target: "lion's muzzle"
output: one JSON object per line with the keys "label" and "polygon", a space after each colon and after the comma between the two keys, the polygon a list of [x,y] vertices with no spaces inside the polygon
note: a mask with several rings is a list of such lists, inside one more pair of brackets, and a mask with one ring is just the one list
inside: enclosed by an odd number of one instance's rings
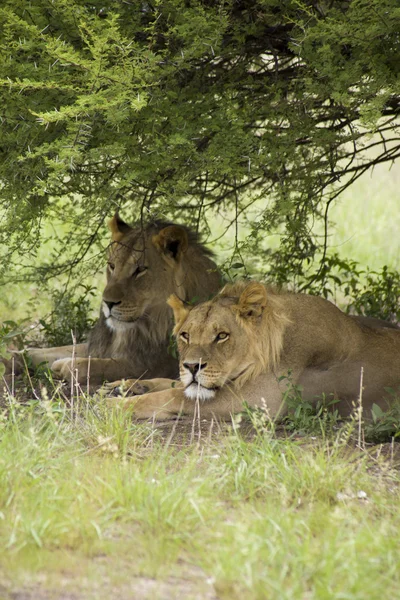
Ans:
{"label": "lion's muzzle", "polygon": [[208,401],[213,399],[216,393],[217,389],[204,387],[199,383],[194,381],[186,387],[185,386],[184,393],[188,399],[193,400]]}
{"label": "lion's muzzle", "polygon": [[183,367],[188,370],[191,374],[192,373],[194,379],[199,372],[207,366],[207,363],[195,362],[183,362]]}
{"label": "lion's muzzle", "polygon": [[140,317],[136,312],[132,315],[132,310],[126,307],[122,306],[122,301],[116,302],[103,300],[102,304],[102,308],[106,321],[107,326],[112,330],[116,330],[133,327]]}
{"label": "lion's muzzle", "polygon": [[206,385],[210,383],[205,370],[208,363],[199,361],[191,362],[186,361],[181,365],[180,376],[181,380],[185,387],[185,391],[184,392],[187,398],[194,400],[198,399],[202,401],[213,399],[218,388],[212,385]]}

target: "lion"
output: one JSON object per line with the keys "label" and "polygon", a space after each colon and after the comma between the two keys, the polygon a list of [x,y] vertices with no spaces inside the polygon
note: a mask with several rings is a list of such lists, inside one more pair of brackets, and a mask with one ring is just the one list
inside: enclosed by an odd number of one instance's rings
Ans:
{"label": "lion", "polygon": [[49,363],[55,376],[67,380],[71,379],[71,370],[77,370],[77,379],[82,384],[90,378],[90,384],[96,385],[108,380],[129,377],[161,377],[172,378],[178,376],[178,362],[169,349],[173,320],[172,310],[165,301],[174,292],[187,302],[209,298],[220,289],[220,277],[211,253],[198,241],[197,236],[185,226],[157,221],[145,226],[130,227],[115,214],[109,223],[112,238],[108,253],[107,284],[103,293],[100,317],[90,335],[88,343],[75,345],[75,354],[72,346],[43,349],[32,349],[28,351],[34,366],[45,361]]}
{"label": "lion", "polygon": [[133,393],[139,395],[120,398],[109,398],[109,402],[133,408],[136,418],[167,419],[181,414],[194,416],[197,404],[202,418],[230,419],[233,414],[243,410],[243,400],[251,407],[265,405],[271,418],[284,415],[286,408],[283,401],[289,380],[291,384],[300,387],[304,399],[314,402],[321,397],[338,400],[336,406],[342,416],[349,416],[359,398],[361,371],[363,367],[362,402],[364,414],[367,418],[374,402],[383,408],[387,405],[387,387],[395,389],[400,385],[400,332],[389,328],[374,328],[345,314],[330,302],[320,297],[286,292],[280,293],[257,282],[238,282],[225,286],[216,297],[193,307],[187,305],[174,294],[167,301],[173,310],[175,321],[174,333],[177,339],[180,358],[180,384],[162,378],[151,381],[129,382]]}

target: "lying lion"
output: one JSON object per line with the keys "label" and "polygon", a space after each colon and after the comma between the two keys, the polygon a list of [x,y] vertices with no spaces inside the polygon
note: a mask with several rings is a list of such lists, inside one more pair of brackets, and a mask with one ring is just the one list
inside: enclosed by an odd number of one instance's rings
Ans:
{"label": "lying lion", "polygon": [[165,300],[174,292],[187,301],[207,299],[220,288],[220,277],[211,254],[198,240],[196,235],[184,226],[159,222],[132,228],[115,215],[109,224],[112,238],[108,254],[107,281],[103,296],[99,320],[90,335],[89,344],[78,344],[75,348],[75,357],[72,359],[73,347],[69,346],[55,348],[31,349],[27,352],[34,366],[47,361],[57,377],[70,380],[72,369],[77,371],[79,382],[86,383],[89,372],[91,384],[100,384],[104,381],[125,377],[174,377],[178,375],[178,361],[169,350],[170,336],[173,326],[173,314]]}
{"label": "lying lion", "polygon": [[[90,335],[88,343],[62,347],[29,349],[28,354],[34,367],[45,361],[50,365],[55,376],[70,381],[72,369],[80,383],[86,383],[89,375],[91,384],[96,385],[106,380],[133,378],[174,377],[178,375],[178,363],[169,350],[170,336],[173,326],[172,311],[165,301],[173,292],[185,301],[206,300],[219,290],[221,279],[211,253],[197,240],[197,236],[187,228],[180,225],[156,222],[143,226],[130,227],[116,214],[109,223],[112,236],[108,254],[107,283],[104,291],[99,320]],[[353,317],[374,327],[389,327],[391,323],[363,317]]]}
{"label": "lying lion", "polygon": [[367,417],[374,402],[385,408],[387,404],[386,386],[397,389],[400,384],[400,332],[386,328],[375,329],[346,315],[328,301],[319,297],[289,293],[277,293],[259,283],[238,282],[232,285],[226,285],[216,297],[193,308],[184,304],[175,294],[167,301],[174,311],[175,329],[180,356],[180,383],[164,379],[127,383],[135,394],[148,390],[147,394],[109,400],[133,408],[136,417],[164,419],[180,414],[193,415],[198,399],[201,417],[231,418],[232,413],[242,410],[244,400],[252,407],[266,403],[271,417],[283,414],[282,395],[287,388],[287,376],[289,372],[292,384],[302,387],[303,399],[314,400],[323,394],[340,400],[336,406],[344,417],[351,412],[360,395],[360,373],[363,366],[363,384],[362,401],[364,413]]}

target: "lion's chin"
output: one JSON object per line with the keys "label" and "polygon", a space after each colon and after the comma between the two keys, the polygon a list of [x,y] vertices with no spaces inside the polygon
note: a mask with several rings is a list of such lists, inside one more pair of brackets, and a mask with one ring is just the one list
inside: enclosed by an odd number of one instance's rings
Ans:
{"label": "lion's chin", "polygon": [[133,321],[124,321],[118,320],[111,316],[109,316],[106,320],[106,325],[113,331],[125,331],[129,329],[133,329],[137,323],[137,319]]}
{"label": "lion's chin", "polygon": [[191,400],[209,401],[215,398],[216,390],[203,387],[197,383],[193,383],[184,389],[184,393],[187,398]]}

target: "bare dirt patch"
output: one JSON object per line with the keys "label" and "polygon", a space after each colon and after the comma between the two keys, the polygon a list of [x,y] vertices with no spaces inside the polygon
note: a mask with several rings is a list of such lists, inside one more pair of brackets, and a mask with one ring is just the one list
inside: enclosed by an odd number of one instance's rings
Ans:
{"label": "bare dirt patch", "polygon": [[182,572],[177,576],[171,576],[160,579],[130,575],[130,567],[129,562],[123,563],[118,559],[117,564],[109,557],[95,557],[85,564],[85,569],[90,576],[82,572],[76,573],[61,571],[50,576],[40,573],[35,576],[30,575],[31,581],[16,586],[9,582],[0,587],[0,600],[108,600],[113,597],[122,600],[174,600],[178,599],[193,600],[218,600],[212,582],[201,569],[194,566],[183,565]]}

